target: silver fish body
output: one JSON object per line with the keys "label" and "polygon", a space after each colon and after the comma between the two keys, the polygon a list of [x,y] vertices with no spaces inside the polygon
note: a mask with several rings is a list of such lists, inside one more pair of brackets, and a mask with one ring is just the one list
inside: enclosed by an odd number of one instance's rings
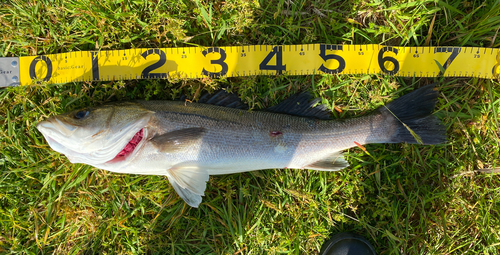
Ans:
{"label": "silver fish body", "polygon": [[437,94],[430,85],[403,97],[363,117],[340,120],[326,120],[308,116],[304,117],[265,111],[249,111],[206,104],[171,101],[141,101],[109,104],[99,107],[80,110],[52,117],[38,124],[38,128],[53,149],[66,155],[71,162],[88,164],[102,169],[120,173],[158,175],[166,175],[178,194],[190,205],[196,207],[200,204],[210,175],[238,173],[255,170],[277,168],[292,168],[331,171],[340,170],[348,165],[341,155],[341,151],[359,145],[371,143],[417,142],[415,134],[426,144],[444,142],[443,130],[438,120],[429,113],[433,109]]}

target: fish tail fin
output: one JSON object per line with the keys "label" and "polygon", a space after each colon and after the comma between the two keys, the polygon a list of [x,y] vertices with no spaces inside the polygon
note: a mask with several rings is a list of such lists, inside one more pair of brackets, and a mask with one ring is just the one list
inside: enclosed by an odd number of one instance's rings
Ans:
{"label": "fish tail fin", "polygon": [[431,84],[416,90],[393,101],[385,106],[380,108],[381,114],[389,114],[393,116],[398,126],[396,131],[390,138],[389,143],[397,143],[404,142],[414,144],[438,144],[446,142],[446,129],[437,117],[432,115],[438,96],[438,91],[433,90],[435,84]]}

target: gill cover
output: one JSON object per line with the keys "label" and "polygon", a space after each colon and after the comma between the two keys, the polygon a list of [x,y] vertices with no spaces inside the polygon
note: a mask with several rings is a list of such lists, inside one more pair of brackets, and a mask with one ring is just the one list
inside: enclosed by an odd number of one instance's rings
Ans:
{"label": "gill cover", "polygon": [[136,103],[127,102],[109,104],[93,108],[86,108],[51,117],[37,124],[37,128],[43,135],[51,148],[63,154],[73,163],[84,163],[95,166],[111,160],[121,151],[134,136],[139,131],[146,126],[153,112],[145,109]]}

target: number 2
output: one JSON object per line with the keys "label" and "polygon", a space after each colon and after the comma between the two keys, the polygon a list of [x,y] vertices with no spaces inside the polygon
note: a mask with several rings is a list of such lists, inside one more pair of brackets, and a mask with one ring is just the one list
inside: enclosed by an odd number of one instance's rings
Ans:
{"label": "number 2", "polygon": [[160,59],[156,62],[145,68],[141,74],[142,78],[150,78],[148,79],[155,78],[166,78],[168,74],[164,73],[149,73],[152,71],[163,66],[165,64],[166,60],[166,53],[159,49],[149,49],[141,54],[141,55],[145,60],[147,56],[148,56],[152,54],[156,54],[160,56]]}

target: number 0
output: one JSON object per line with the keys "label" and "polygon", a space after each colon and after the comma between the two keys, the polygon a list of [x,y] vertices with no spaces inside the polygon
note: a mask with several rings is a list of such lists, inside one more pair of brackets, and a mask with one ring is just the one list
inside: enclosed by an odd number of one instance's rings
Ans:
{"label": "number 0", "polygon": [[31,63],[29,69],[29,73],[31,80],[38,79],[38,78],[35,71],[36,64],[40,61],[44,61],[47,67],[47,73],[45,77],[41,80],[48,82],[51,78],[53,69],[51,60],[48,57],[44,56],[37,56]]}

